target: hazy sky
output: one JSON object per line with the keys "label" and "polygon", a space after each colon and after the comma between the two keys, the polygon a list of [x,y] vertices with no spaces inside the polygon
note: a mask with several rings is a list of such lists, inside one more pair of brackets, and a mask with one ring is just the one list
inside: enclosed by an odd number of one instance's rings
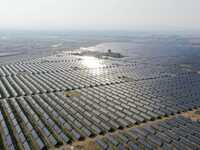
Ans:
{"label": "hazy sky", "polygon": [[0,0],[0,28],[23,29],[93,29],[119,29],[123,30],[130,29],[132,30],[141,29],[200,29],[200,0]]}

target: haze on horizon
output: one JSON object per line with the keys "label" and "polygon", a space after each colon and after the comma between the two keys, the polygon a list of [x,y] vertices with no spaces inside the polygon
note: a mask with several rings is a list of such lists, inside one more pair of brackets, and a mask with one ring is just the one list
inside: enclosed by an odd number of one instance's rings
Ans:
{"label": "haze on horizon", "polygon": [[160,30],[164,29],[169,30],[200,30],[200,0],[122,0],[53,0],[0,0],[0,29],[31,29],[35,30],[46,29],[60,29],[58,30],[67,29],[73,29],[84,30],[97,29],[132,30],[142,29],[151,30],[157,29]]}

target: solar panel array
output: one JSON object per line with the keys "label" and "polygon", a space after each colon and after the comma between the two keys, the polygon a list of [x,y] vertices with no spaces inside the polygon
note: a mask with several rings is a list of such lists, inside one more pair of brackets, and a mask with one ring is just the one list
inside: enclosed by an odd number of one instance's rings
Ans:
{"label": "solar panel array", "polygon": [[175,149],[180,150],[186,150],[190,149],[192,150],[196,150],[200,149],[200,129],[199,131],[200,122],[194,121],[190,119],[180,116],[171,119],[156,123],[139,127],[133,128],[129,130],[124,132],[120,132],[116,134],[112,135],[109,134],[102,138],[99,138],[95,141],[99,148],[105,150],[112,149],[127,150],[125,149],[141,150],[145,149],[152,150],[156,149],[171,150]]}
{"label": "solar panel array", "polygon": [[[70,53],[66,52],[57,55],[31,60],[22,61],[12,64],[0,65],[0,149],[41,149],[50,148],[72,143],[89,137],[93,137],[102,134],[108,134],[111,132],[132,127],[137,124],[187,111],[196,108],[200,107],[200,98],[199,86],[200,76],[197,70],[192,69],[188,70],[186,65],[156,64],[151,63],[152,59],[144,63],[139,60],[132,61],[105,59],[95,59],[90,63],[99,64],[91,68],[84,56],[75,56]],[[101,138],[96,142],[104,149],[110,149],[110,143],[112,146],[112,142],[104,145]],[[115,148],[122,148],[125,143],[118,141],[118,145],[114,144]]]}

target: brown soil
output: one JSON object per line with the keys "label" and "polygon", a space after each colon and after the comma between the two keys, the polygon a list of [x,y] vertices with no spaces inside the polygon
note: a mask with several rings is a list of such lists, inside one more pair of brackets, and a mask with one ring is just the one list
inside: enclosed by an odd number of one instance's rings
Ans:
{"label": "brown soil", "polygon": [[199,120],[200,122],[200,114],[196,113],[200,111],[200,109],[197,109],[197,110],[186,112],[182,114],[182,115],[195,121]]}

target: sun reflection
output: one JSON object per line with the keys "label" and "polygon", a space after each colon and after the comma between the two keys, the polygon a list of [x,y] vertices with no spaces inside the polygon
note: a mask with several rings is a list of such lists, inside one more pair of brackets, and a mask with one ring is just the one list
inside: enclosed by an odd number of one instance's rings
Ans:
{"label": "sun reflection", "polygon": [[85,56],[81,59],[83,59],[82,63],[84,63],[82,64],[90,69],[97,68],[99,68],[103,66],[100,61],[100,60],[94,57],[90,56]]}

